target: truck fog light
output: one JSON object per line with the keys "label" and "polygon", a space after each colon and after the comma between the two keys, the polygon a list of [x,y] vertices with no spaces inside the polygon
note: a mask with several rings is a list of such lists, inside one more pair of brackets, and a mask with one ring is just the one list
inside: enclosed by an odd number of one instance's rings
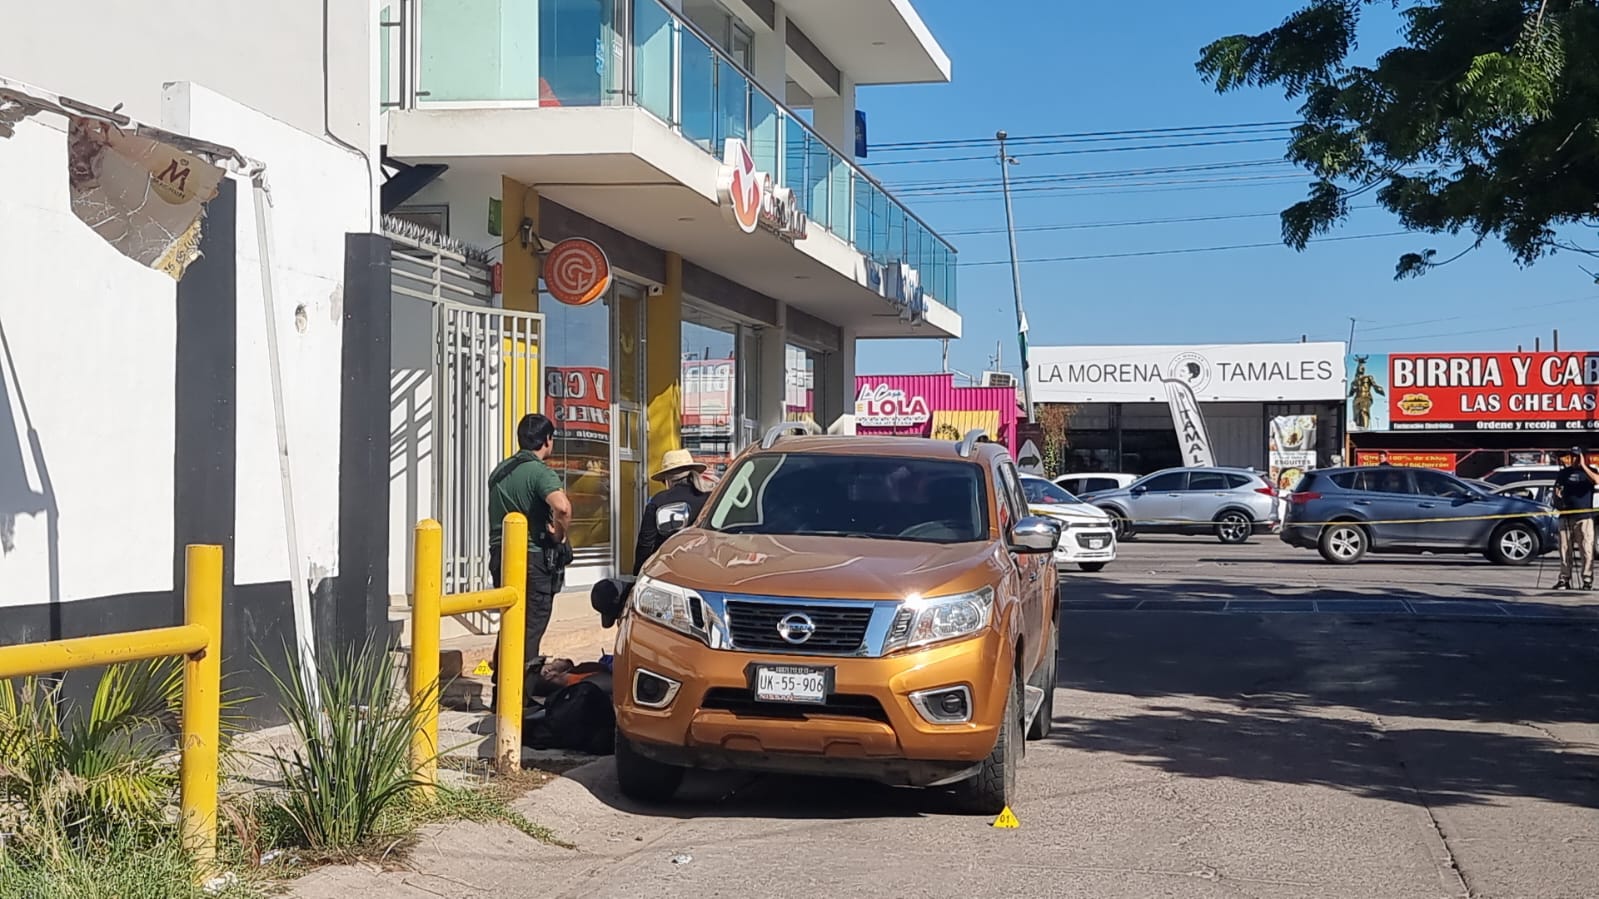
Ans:
{"label": "truck fog light", "polygon": [[971,719],[972,711],[972,703],[970,689],[964,685],[956,685],[915,692],[910,695],[912,703],[917,710],[928,722],[936,724],[948,724],[965,723]]}
{"label": "truck fog light", "polygon": [[671,704],[681,686],[680,682],[641,668],[635,670],[633,682],[633,697],[636,704],[642,707],[656,709],[663,708]]}

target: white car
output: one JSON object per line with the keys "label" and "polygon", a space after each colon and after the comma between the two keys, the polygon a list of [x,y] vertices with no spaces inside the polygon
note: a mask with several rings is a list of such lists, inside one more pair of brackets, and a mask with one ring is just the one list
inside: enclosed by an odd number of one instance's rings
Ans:
{"label": "white car", "polygon": [[1074,496],[1081,498],[1090,494],[1125,488],[1138,479],[1139,475],[1123,473],[1079,473],[1065,475],[1055,479],[1053,483]]}
{"label": "white car", "polygon": [[1041,477],[1023,475],[1020,479],[1032,515],[1050,517],[1063,523],[1061,540],[1053,554],[1057,569],[1076,564],[1084,571],[1097,572],[1115,559],[1117,546],[1116,534],[1109,515],[1104,511],[1083,501],[1057,485]]}

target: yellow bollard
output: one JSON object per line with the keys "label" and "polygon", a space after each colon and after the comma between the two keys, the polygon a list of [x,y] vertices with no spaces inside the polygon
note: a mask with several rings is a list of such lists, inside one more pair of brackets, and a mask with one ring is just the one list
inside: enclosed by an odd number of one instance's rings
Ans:
{"label": "yellow bollard", "polygon": [[222,599],[223,547],[212,545],[189,545],[186,550],[185,593],[186,625],[204,629],[209,638],[204,649],[185,657],[182,716],[182,747],[180,765],[181,815],[181,838],[203,876],[209,876],[214,866],[217,834],[218,780],[220,728],[220,693],[222,642]]}
{"label": "yellow bollard", "polygon": [[412,736],[411,761],[425,796],[432,799],[437,778],[440,640],[440,607],[442,588],[442,531],[439,522],[430,519],[417,524],[414,534],[414,562],[410,672],[410,687],[413,704],[419,711],[418,729]]}
{"label": "yellow bollard", "polygon": [[498,665],[499,681],[496,713],[496,770],[504,776],[520,770],[524,692],[527,562],[529,548],[527,518],[519,513],[510,513],[504,518],[502,534],[501,587],[513,591],[514,597],[501,616]]}

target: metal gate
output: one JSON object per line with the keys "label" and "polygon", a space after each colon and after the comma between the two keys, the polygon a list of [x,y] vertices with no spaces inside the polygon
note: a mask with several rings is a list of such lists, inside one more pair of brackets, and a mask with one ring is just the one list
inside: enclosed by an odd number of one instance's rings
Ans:
{"label": "metal gate", "polygon": [[[444,542],[443,590],[448,593],[474,591],[492,586],[488,560],[488,506],[485,486],[493,467],[516,450],[515,427],[522,416],[541,408],[543,315],[495,308],[489,254],[407,221],[385,217],[385,230],[392,243],[392,293],[429,302],[432,307],[429,388],[431,401],[432,515],[442,525]],[[494,615],[465,623],[481,632]]]}

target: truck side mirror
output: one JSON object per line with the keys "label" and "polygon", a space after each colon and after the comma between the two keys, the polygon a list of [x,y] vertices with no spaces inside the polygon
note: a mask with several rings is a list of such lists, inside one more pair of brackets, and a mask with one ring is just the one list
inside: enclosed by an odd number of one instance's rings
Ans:
{"label": "truck side mirror", "polygon": [[688,526],[691,515],[690,506],[686,503],[670,503],[658,508],[656,514],[656,527],[659,534],[664,537],[670,536],[682,530]]}

